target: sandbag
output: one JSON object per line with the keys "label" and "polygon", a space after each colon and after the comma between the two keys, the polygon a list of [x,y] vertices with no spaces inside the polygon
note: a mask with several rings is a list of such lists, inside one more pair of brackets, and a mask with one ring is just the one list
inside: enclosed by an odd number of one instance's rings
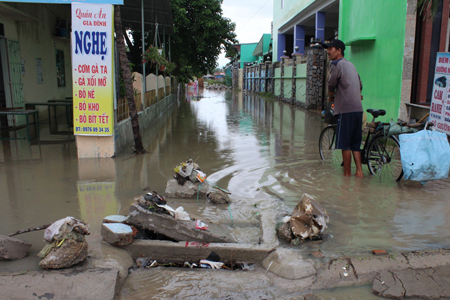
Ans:
{"label": "sandbag", "polygon": [[448,177],[450,166],[450,146],[447,139],[447,134],[432,130],[423,130],[416,133],[408,134],[403,134],[399,135],[401,160],[405,180],[424,181],[444,179]]}
{"label": "sandbag", "polygon": [[384,132],[386,136],[399,135],[405,133],[414,133],[418,131],[418,130],[419,129],[406,126],[402,126],[399,124],[392,121],[391,121],[389,125],[385,125],[383,126]]}

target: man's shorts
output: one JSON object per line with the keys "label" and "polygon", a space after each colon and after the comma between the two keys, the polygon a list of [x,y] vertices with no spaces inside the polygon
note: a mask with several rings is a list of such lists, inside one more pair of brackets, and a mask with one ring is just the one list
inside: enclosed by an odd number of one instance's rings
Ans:
{"label": "man's shorts", "polygon": [[340,114],[338,120],[336,130],[336,149],[348,150],[355,151],[359,151],[362,139],[362,120],[363,112],[352,112],[348,113]]}

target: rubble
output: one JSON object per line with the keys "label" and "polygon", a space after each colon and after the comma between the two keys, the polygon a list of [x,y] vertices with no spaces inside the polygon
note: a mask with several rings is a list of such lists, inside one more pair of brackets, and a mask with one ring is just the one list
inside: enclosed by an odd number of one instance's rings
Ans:
{"label": "rubble", "polygon": [[277,236],[281,239],[286,241],[290,243],[292,241],[294,237],[291,230],[290,224],[289,222],[287,223],[281,223],[277,229]]}
{"label": "rubble", "polygon": [[84,236],[89,234],[88,225],[72,217],[66,217],[55,222],[45,230],[44,239],[48,242],[37,256],[43,258],[39,264],[40,267],[44,269],[57,269],[66,268],[83,261],[87,258],[88,246]]}
{"label": "rubble", "polygon": [[69,238],[64,240],[61,245],[51,250],[45,258],[40,261],[39,266],[44,269],[58,269],[67,268],[71,266],[79,263],[85,260],[87,256],[88,250],[88,245],[86,241],[78,241],[74,239]]}
{"label": "rubble", "polygon": [[101,230],[101,234],[104,240],[110,244],[116,246],[123,246],[131,244],[133,241],[133,237],[134,233],[131,227],[125,224],[115,223],[103,223]]}
{"label": "rubble", "polygon": [[212,191],[208,192],[206,196],[209,201],[216,204],[227,204],[231,202],[229,198],[227,193],[221,190],[217,189],[213,189]]}
{"label": "rubble", "polygon": [[237,242],[229,236],[229,231],[219,225],[213,224],[208,224],[208,230],[195,229],[196,221],[192,220],[188,221],[181,221],[176,219],[170,215],[153,212],[140,206],[139,204],[135,203],[130,206],[127,222],[137,228],[155,232],[177,241],[213,242],[223,243],[226,242]]}
{"label": "rubble", "polygon": [[171,198],[205,198],[210,190],[212,186],[206,181],[203,183],[194,183],[190,181],[186,181],[184,185],[179,185],[175,179],[170,179],[167,183],[165,191],[165,196]]}
{"label": "rubble", "polygon": [[32,244],[22,240],[2,235],[0,235],[0,261],[5,260],[17,260],[27,256],[27,252],[29,251],[32,246]]}
{"label": "rubble", "polygon": [[122,215],[112,215],[108,216],[103,219],[103,223],[124,223],[126,221],[127,217]]}
{"label": "rubble", "polygon": [[[326,228],[326,223],[330,220],[326,212],[312,197],[307,194],[304,194],[301,200],[294,209],[291,217],[285,217],[283,220],[283,224],[279,225],[277,229],[277,235],[288,242],[292,242],[293,238],[297,237],[301,241],[308,238],[311,239],[320,237],[323,232]],[[288,226],[292,234],[289,234]]]}

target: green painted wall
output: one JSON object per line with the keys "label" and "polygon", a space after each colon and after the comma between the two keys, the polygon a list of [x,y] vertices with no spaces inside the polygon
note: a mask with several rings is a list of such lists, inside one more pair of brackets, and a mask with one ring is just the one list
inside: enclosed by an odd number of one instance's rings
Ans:
{"label": "green painted wall", "polygon": [[281,93],[281,68],[275,68],[274,76],[275,74],[274,81],[275,79],[274,86],[274,95],[279,96]]}
{"label": "green painted wall", "polygon": [[306,103],[306,84],[307,78],[306,74],[307,70],[307,65],[305,64],[298,64],[296,70],[296,100],[303,103]]}
{"label": "green painted wall", "polygon": [[292,77],[293,67],[291,66],[285,66],[284,71],[284,94],[284,98],[290,99],[292,94]]}
{"label": "green painted wall", "polygon": [[254,62],[258,60],[258,58],[252,55],[253,51],[254,51],[256,46],[257,46],[257,43],[252,43],[248,44],[241,44],[240,63],[240,68],[243,68],[244,66],[244,62]]}
{"label": "green painted wall", "polygon": [[360,75],[363,85],[362,93],[364,97],[363,104],[365,110],[369,108],[387,110],[387,115],[378,119],[384,121],[391,119],[397,120],[399,112],[403,69],[403,59],[405,35],[407,0],[340,0],[339,37],[346,45],[345,57],[354,64]]}

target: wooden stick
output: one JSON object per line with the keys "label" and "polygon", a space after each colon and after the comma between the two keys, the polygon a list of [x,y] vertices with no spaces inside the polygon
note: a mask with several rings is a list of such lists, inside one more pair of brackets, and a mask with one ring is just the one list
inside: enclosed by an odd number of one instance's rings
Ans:
{"label": "wooden stick", "polygon": [[54,223],[52,223],[44,225],[35,227],[34,227],[26,229],[23,229],[16,232],[8,235],[10,237],[20,234],[29,232],[34,231],[42,230],[47,228],[51,225]]}

